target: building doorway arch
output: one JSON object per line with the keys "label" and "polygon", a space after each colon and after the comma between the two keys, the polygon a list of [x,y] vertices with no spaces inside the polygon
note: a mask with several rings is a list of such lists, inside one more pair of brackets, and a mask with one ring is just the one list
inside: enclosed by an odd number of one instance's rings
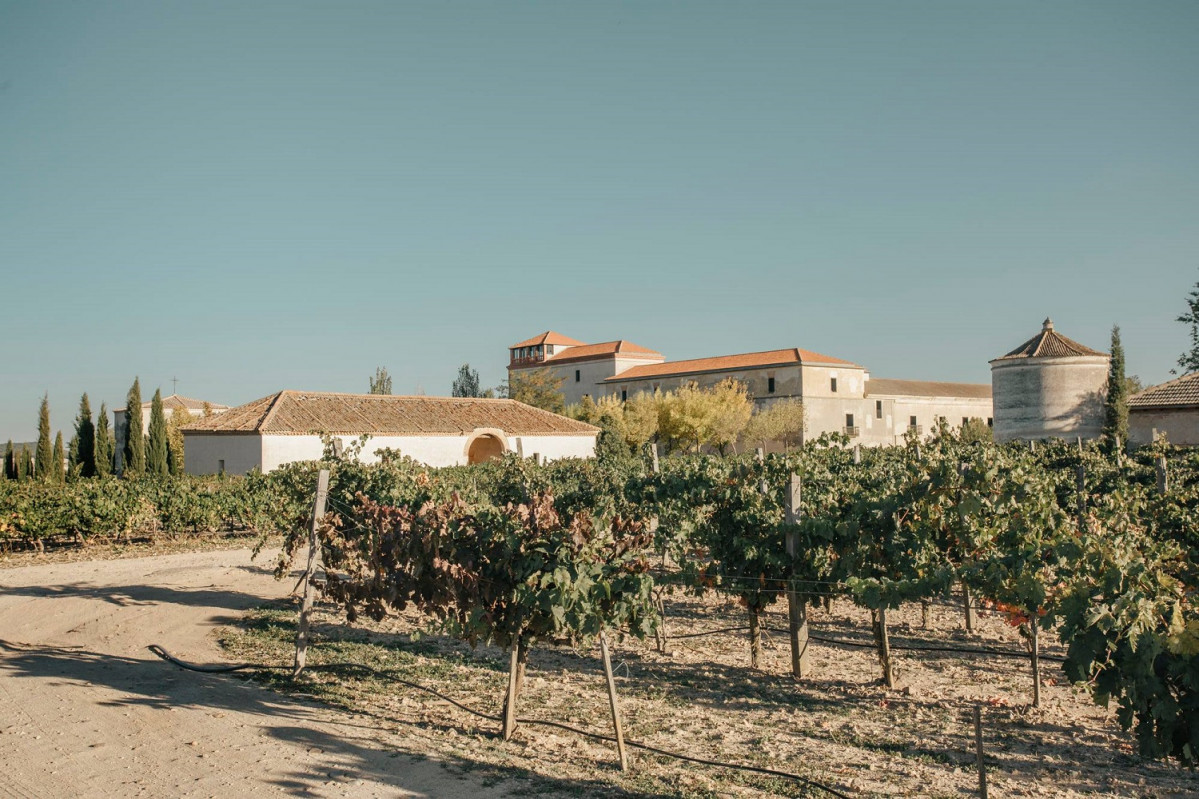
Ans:
{"label": "building doorway arch", "polygon": [[468,464],[483,463],[500,458],[507,450],[506,437],[501,430],[481,429],[475,431],[468,440],[465,449]]}

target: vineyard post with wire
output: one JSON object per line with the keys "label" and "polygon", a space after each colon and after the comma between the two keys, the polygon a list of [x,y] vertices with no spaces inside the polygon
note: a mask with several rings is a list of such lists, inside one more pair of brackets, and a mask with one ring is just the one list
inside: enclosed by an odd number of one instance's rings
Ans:
{"label": "vineyard post with wire", "polygon": [[808,640],[809,636],[806,596],[801,595],[795,579],[799,557],[799,527],[801,516],[801,507],[802,485],[800,477],[792,472],[789,480],[786,497],[785,516],[787,526],[786,535],[786,545],[787,555],[791,558],[793,571],[788,593],[789,627],[791,650],[792,674],[796,680],[809,676]]}
{"label": "vineyard post with wire", "polygon": [[295,644],[295,654],[292,677],[297,680],[306,664],[310,619],[315,597],[314,579],[319,551],[318,528],[324,515],[328,494],[329,470],[323,469],[319,471],[314,501],[312,519],[309,531],[307,567],[303,577],[304,591]]}

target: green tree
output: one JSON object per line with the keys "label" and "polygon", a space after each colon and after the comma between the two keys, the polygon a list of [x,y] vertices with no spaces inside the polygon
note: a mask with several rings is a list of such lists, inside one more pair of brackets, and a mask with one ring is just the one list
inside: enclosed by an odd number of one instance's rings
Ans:
{"label": "green tree", "polygon": [[125,419],[126,425],[126,433],[122,459],[122,473],[131,476],[138,476],[146,471],[146,447],[142,409],[142,404],[139,379],[135,377],[135,381],[127,395]]}
{"label": "green tree", "polygon": [[34,464],[31,451],[28,446],[22,446],[22,450],[18,470],[18,479],[25,480],[30,479],[34,479],[35,475]]}
{"label": "green tree", "polygon": [[452,397],[476,398],[482,397],[478,372],[470,367],[469,363],[465,363],[459,368],[457,376],[452,383]]}
{"label": "green tree", "polygon": [[703,389],[692,383],[683,385],[676,391],[665,395],[659,404],[658,433],[673,447],[694,447],[697,452],[704,445],[713,447],[722,453],[741,436],[752,415],[753,404],[743,383],[727,378],[714,387]]}
{"label": "green tree", "polygon": [[375,376],[369,378],[370,394],[385,395],[392,395],[392,380],[385,367],[377,367]]}
{"label": "green tree", "polygon": [[150,474],[158,476],[167,475],[169,471],[168,456],[168,436],[166,419],[160,389],[156,389],[155,393],[152,399],[148,436],[148,444],[146,456],[147,469]]}
{"label": "green tree", "polygon": [[46,481],[52,479],[54,471],[53,467],[49,405],[48,394],[43,397],[39,412],[38,437],[35,462],[35,475],[39,480]]}
{"label": "green tree", "polygon": [[974,442],[978,441],[989,442],[993,441],[993,430],[982,419],[975,417],[970,417],[961,427],[960,435],[962,442]]}
{"label": "green tree", "polygon": [[1186,299],[1187,311],[1175,320],[1189,325],[1190,348],[1179,357],[1177,364],[1184,374],[1199,370],[1199,283],[1198,281]]}
{"label": "green tree", "polygon": [[56,434],[52,456],[52,464],[51,479],[55,482],[62,483],[65,479],[65,467],[66,455],[64,449],[62,432],[58,431]]}
{"label": "green tree", "polygon": [[95,427],[93,422],[88,395],[84,393],[81,398],[78,415],[76,420],[75,433],[73,440],[73,456],[71,461],[73,468],[80,476],[91,477],[95,475]]}
{"label": "green tree", "polygon": [[1104,408],[1104,422],[1102,434],[1105,444],[1114,451],[1128,438],[1128,382],[1125,375],[1125,358],[1120,336],[1119,326],[1112,326],[1110,360]]}
{"label": "green tree", "polygon": [[805,427],[805,410],[801,401],[794,399],[787,399],[775,402],[755,413],[750,419],[744,431],[743,435],[746,442],[761,442],[780,441],[786,446],[792,443],[797,443],[801,440]]}
{"label": "green tree", "polygon": [[168,465],[170,474],[177,475],[184,473],[184,437],[182,431],[193,419],[192,414],[185,408],[181,407],[174,410],[168,422]]}
{"label": "green tree", "polygon": [[532,406],[556,413],[564,413],[565,403],[561,388],[566,378],[558,376],[548,368],[513,371],[506,385],[502,389],[506,397]]}
{"label": "green tree", "polygon": [[106,404],[102,403],[98,416],[95,429],[94,459],[95,475],[101,477],[107,476],[112,473],[115,450],[115,441],[109,426]]}
{"label": "green tree", "polygon": [[17,458],[11,438],[7,443],[5,452],[4,463],[4,471],[6,479],[14,480],[18,478],[17,463]]}

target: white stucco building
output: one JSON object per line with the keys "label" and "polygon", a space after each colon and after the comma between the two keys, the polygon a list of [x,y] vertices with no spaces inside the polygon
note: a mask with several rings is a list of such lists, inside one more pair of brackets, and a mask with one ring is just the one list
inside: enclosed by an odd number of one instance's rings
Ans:
{"label": "white stucco building", "polygon": [[526,458],[536,454],[547,460],[569,457],[593,457],[599,428],[511,400],[283,391],[199,421],[184,429],[187,473],[196,474],[244,474],[256,468],[267,473],[286,463],[320,459],[324,451],[323,435],[329,435],[346,447],[364,435],[370,436],[358,457],[364,463],[378,462],[378,450],[392,449],[430,466],[449,466],[488,461],[506,452],[521,452]]}
{"label": "white stucco building", "polygon": [[[186,411],[191,417],[200,417],[206,413],[215,415],[229,410],[229,406],[181,396],[176,394],[162,398],[164,415],[168,423],[177,411]],[[122,469],[124,449],[128,431],[127,408],[120,408],[113,411],[113,429],[116,446],[115,458],[117,472]],[[152,400],[141,403],[143,435],[148,435],[152,405]]]}
{"label": "white stucco building", "polygon": [[805,440],[829,432],[845,433],[863,445],[897,444],[909,430],[927,435],[940,418],[957,427],[972,418],[991,424],[991,385],[901,380],[873,379],[863,365],[799,348],[793,348],[668,362],[660,353],[620,340],[590,346],[551,331],[510,347],[509,375],[531,369],[546,368],[564,380],[563,391],[567,404],[577,403],[585,396],[596,398],[612,395],[626,399],[640,392],[671,391],[691,382],[705,388],[731,378],[745,385],[759,408],[784,399],[796,399],[804,403],[806,422]]}
{"label": "white stucco building", "polygon": [[1145,389],[1129,398],[1129,441],[1134,447],[1153,443],[1155,431],[1158,435],[1164,435],[1169,443],[1178,446],[1199,446],[1199,372],[1194,372],[1162,384]]}

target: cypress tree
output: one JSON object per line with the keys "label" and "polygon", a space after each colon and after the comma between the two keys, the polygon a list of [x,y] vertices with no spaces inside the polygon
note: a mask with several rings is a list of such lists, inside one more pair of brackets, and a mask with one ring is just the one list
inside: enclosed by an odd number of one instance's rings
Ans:
{"label": "cypress tree", "polygon": [[146,450],[139,378],[136,378],[127,395],[125,419],[126,423],[126,433],[123,454],[122,473],[131,476],[141,475],[146,469]]}
{"label": "cypress tree", "polygon": [[79,463],[79,441],[77,435],[73,435],[70,439],[68,443],[66,459],[67,463],[65,474],[67,480],[74,480],[80,477],[82,469]]}
{"label": "cypress tree", "polygon": [[95,427],[93,422],[88,395],[84,393],[81,398],[78,415],[76,422],[74,442],[75,446],[71,462],[78,474],[84,477],[92,477],[96,474],[95,461]]}
{"label": "cypress tree", "polygon": [[13,480],[17,479],[18,475],[17,470],[17,463],[12,440],[10,439],[7,443],[5,452],[4,463],[4,470],[6,478]]}
{"label": "cypress tree", "polygon": [[94,463],[96,477],[104,477],[110,475],[113,469],[113,461],[115,450],[115,442],[109,426],[106,404],[102,403],[95,428]]}
{"label": "cypress tree", "polygon": [[26,480],[30,480],[34,478],[34,465],[31,451],[27,446],[23,446],[21,457],[19,461],[19,479]]}
{"label": "cypress tree", "polygon": [[152,400],[149,426],[148,445],[146,456],[147,470],[151,475],[167,475],[169,467],[168,460],[168,453],[167,428],[160,390],[156,390]]}
{"label": "cypress tree", "polygon": [[63,444],[63,437],[61,431],[57,431],[52,456],[53,460],[53,464],[51,472],[51,480],[60,483],[64,482],[65,478],[64,463],[65,465],[65,454]]}
{"label": "cypress tree", "polygon": [[1111,337],[1111,344],[1109,372],[1106,388],[1104,411],[1103,441],[1113,451],[1128,439],[1128,386],[1125,376],[1125,360],[1118,326],[1113,326]]}
{"label": "cypress tree", "polygon": [[53,477],[53,456],[51,440],[48,394],[43,397],[40,408],[38,428],[39,432],[35,460],[35,475],[39,480],[46,481]]}

